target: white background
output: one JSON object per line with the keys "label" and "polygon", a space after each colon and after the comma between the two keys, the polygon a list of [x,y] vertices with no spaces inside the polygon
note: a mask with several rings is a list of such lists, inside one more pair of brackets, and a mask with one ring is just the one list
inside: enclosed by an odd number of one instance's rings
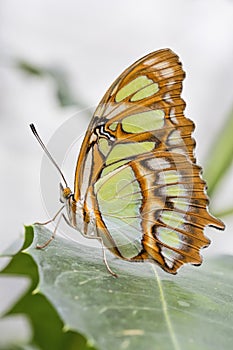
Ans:
{"label": "white background", "polygon": [[[168,47],[175,51],[181,58],[186,74],[183,96],[187,103],[186,114],[197,124],[194,136],[197,142],[197,157],[200,164],[204,165],[213,144],[233,104],[233,1],[227,0],[130,0],[126,1],[90,0],[83,1],[77,0],[60,1],[50,0],[3,0],[0,4],[0,21],[1,25],[0,44],[1,49],[0,60],[0,94],[1,186],[1,215],[0,252],[23,233],[23,224],[29,224],[35,221],[48,219],[41,200],[40,175],[42,152],[29,130],[28,123],[35,122],[46,144],[61,125],[78,111],[77,107],[61,108],[55,97],[53,79],[29,76],[15,67],[15,60],[23,59],[35,64],[52,67],[56,66],[66,70],[74,96],[82,101],[88,107],[95,106],[111,83],[126,67],[145,54],[158,49]],[[208,229],[208,234],[213,242],[205,255],[215,252],[233,253],[232,218],[226,218],[227,230],[223,233]],[[215,196],[212,207],[222,209],[233,204],[232,193],[233,175],[232,170],[227,176]],[[58,177],[56,170],[51,167],[50,171],[56,173],[56,181],[54,185],[58,193],[51,197],[54,201],[54,208],[59,208]],[[68,176],[72,188],[72,179],[75,163]],[[85,119],[80,112],[80,131]]]}

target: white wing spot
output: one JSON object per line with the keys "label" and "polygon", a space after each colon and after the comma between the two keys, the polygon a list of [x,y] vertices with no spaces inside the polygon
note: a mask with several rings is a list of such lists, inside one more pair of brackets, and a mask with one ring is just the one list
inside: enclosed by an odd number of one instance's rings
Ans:
{"label": "white wing spot", "polygon": [[156,58],[152,58],[147,60],[143,63],[144,65],[149,66],[153,65],[157,60],[157,56]]}
{"label": "white wing spot", "polygon": [[174,76],[174,72],[173,68],[170,67],[162,70],[161,71],[161,75],[164,77],[169,78]]}
{"label": "white wing spot", "polygon": [[180,144],[180,142],[182,138],[180,132],[181,131],[175,130],[171,133],[170,134],[168,138],[168,144],[171,145],[176,145]]}
{"label": "white wing spot", "polygon": [[168,80],[170,81],[165,84],[168,86],[173,85],[177,82],[175,80],[171,79],[172,80]]}
{"label": "white wing spot", "polygon": [[161,251],[165,261],[169,268],[173,268],[174,264],[174,261],[178,258],[179,254],[178,254],[172,250],[165,247],[162,247]]}
{"label": "white wing spot", "polygon": [[170,110],[169,117],[170,115],[171,121],[175,124],[179,124],[177,117],[176,119],[175,109],[173,106]]}
{"label": "white wing spot", "polygon": [[164,96],[164,100],[165,100],[170,103],[174,102],[173,101],[171,97],[170,93],[165,93]]}
{"label": "white wing spot", "polygon": [[170,163],[161,158],[153,158],[151,159],[146,162],[148,167],[152,170],[158,170],[170,168]]}
{"label": "white wing spot", "polygon": [[156,64],[152,67],[157,70],[161,70],[166,68],[170,65],[169,64],[168,62],[161,62]]}
{"label": "white wing spot", "polygon": [[170,149],[176,153],[183,155],[187,157],[188,151],[187,153],[186,149],[182,148],[174,147]]}

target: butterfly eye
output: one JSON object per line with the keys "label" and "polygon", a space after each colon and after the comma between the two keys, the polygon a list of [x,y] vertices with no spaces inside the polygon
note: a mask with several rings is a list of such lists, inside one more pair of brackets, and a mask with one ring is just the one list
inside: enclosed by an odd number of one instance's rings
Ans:
{"label": "butterfly eye", "polygon": [[60,184],[60,201],[61,203],[65,203],[66,200],[72,196],[72,193],[69,187],[62,188],[64,187]]}
{"label": "butterfly eye", "polygon": [[69,187],[65,187],[67,188],[64,188],[63,193],[64,198],[67,199],[71,197],[72,195],[72,193]]}

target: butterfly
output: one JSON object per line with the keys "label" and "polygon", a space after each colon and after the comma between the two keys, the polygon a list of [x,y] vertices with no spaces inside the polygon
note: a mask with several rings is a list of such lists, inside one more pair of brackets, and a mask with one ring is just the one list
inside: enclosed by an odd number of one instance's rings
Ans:
{"label": "butterfly", "polygon": [[[168,48],[150,53],[134,63],[119,76],[104,95],[95,112],[88,127],[77,161],[73,193],[62,176],[66,186],[60,184],[61,200],[66,208],[66,222],[88,238],[96,238],[101,242],[104,254],[104,261],[109,272],[116,276],[107,263],[105,252],[105,247],[116,256],[127,261],[134,262],[150,261],[157,264],[168,273],[175,274],[184,263],[200,265],[202,261],[200,250],[210,244],[210,240],[204,235],[204,227],[211,226],[223,230],[224,224],[208,212],[208,198],[206,192],[206,184],[201,176],[202,169],[197,163],[194,155],[195,141],[192,136],[195,124],[184,116],[185,103],[181,97],[182,85],[185,75],[177,55]],[[33,132],[39,138],[34,126],[31,125]],[[43,247],[47,245],[53,237]]]}

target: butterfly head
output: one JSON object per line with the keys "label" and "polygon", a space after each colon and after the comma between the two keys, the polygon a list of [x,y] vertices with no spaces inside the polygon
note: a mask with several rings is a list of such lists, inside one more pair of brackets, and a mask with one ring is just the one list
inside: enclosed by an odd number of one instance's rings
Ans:
{"label": "butterfly head", "polygon": [[65,203],[72,195],[72,192],[70,188],[68,187],[63,187],[63,186],[60,182],[60,201],[61,203]]}

